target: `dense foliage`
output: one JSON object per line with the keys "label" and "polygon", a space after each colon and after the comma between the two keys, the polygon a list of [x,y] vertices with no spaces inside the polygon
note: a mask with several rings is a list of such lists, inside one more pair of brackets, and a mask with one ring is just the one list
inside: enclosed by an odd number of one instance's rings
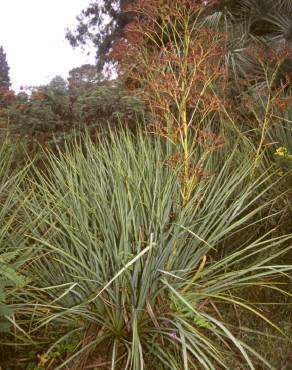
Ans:
{"label": "dense foliage", "polygon": [[6,88],[1,96],[3,104],[0,114],[0,125],[3,137],[8,134],[22,141],[30,148],[35,150],[38,142],[47,145],[63,138],[71,132],[82,130],[89,125],[101,129],[109,124],[113,127],[118,124],[127,122],[130,126],[135,126],[135,121],[145,116],[145,110],[143,102],[131,95],[119,80],[104,81],[97,75],[95,66],[85,65],[73,69],[70,73],[67,81],[60,76],[56,76],[48,85],[24,88],[17,94]]}

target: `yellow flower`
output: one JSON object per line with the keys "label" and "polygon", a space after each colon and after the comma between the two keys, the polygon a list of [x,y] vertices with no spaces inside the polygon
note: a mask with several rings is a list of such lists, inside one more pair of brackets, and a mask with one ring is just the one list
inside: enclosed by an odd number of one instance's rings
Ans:
{"label": "yellow flower", "polygon": [[40,365],[44,365],[49,361],[49,357],[45,354],[37,354],[37,358],[39,359],[39,363]]}
{"label": "yellow flower", "polygon": [[288,153],[288,152],[287,148],[283,147],[278,147],[280,148],[276,149],[275,155],[283,157],[287,155]]}

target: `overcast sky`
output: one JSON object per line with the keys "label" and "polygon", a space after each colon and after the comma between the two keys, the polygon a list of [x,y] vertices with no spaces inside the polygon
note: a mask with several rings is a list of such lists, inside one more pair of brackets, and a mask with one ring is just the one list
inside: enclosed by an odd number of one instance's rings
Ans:
{"label": "overcast sky", "polygon": [[48,83],[55,75],[59,74],[66,78],[69,70],[82,64],[94,62],[94,50],[90,50],[92,55],[88,56],[79,49],[73,49],[65,38],[65,31],[66,27],[72,28],[77,24],[76,17],[90,2],[90,0],[0,0],[0,45],[2,45],[7,55],[7,60],[10,67],[10,78],[14,89],[18,90],[20,86],[33,85],[37,85]]}

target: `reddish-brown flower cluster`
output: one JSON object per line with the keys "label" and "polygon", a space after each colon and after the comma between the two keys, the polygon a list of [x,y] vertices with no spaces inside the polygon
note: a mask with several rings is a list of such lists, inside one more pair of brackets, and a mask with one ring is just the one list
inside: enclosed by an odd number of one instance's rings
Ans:
{"label": "reddish-brown flower cluster", "polygon": [[136,0],[136,2],[131,4],[126,5],[123,10],[126,12],[136,12],[146,14],[152,17],[156,17],[162,14],[167,14],[176,16],[181,14],[186,11],[195,13],[200,12],[212,6],[218,2],[218,0],[181,0]]}
{"label": "reddish-brown flower cluster", "polygon": [[32,93],[32,99],[36,100],[41,101],[44,99],[44,93],[43,89],[40,88],[38,89]]}
{"label": "reddish-brown flower cluster", "polygon": [[226,138],[219,134],[217,134],[209,130],[204,128],[205,129],[198,130],[197,133],[197,142],[201,144],[205,150],[212,151],[213,151],[225,146],[228,142]]}
{"label": "reddish-brown flower cluster", "polygon": [[245,56],[250,66],[250,70],[246,67],[245,79],[247,76],[249,80],[259,78],[267,77],[266,73],[270,70],[272,75],[275,70],[280,70],[283,62],[288,59],[291,59],[292,55],[292,46],[284,40],[274,41],[274,42],[270,44],[263,43],[258,41],[255,41],[249,45],[250,46],[244,50],[243,56]]}
{"label": "reddish-brown flower cluster", "polygon": [[13,92],[7,86],[3,85],[0,84],[0,98],[3,103],[8,103],[12,102],[15,98],[15,96]]}
{"label": "reddish-brown flower cluster", "polygon": [[291,96],[288,96],[284,97],[275,99],[275,103],[277,107],[281,110],[285,110],[291,103]]}

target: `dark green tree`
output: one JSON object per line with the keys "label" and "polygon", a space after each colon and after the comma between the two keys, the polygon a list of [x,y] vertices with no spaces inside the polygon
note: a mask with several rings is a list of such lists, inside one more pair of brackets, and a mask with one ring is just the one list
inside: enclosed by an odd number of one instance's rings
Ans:
{"label": "dark green tree", "polygon": [[9,69],[10,69],[7,62],[6,55],[2,46],[0,48],[0,85],[5,87],[9,87],[10,85]]}
{"label": "dark green tree", "polygon": [[75,30],[67,30],[66,38],[67,38],[73,47],[84,46],[88,44],[92,44],[96,48],[97,71],[101,73],[106,63],[110,62],[110,51],[115,40],[123,36],[123,30],[125,26],[129,22],[131,18],[130,14],[122,11],[128,6],[136,1],[134,0],[105,0],[101,2],[98,0],[92,0],[89,6],[81,12],[81,13],[77,18],[78,24]]}
{"label": "dark green tree", "polygon": [[97,72],[96,67],[95,65],[87,64],[82,65],[82,66],[74,68],[73,69],[69,71],[69,75],[68,80],[69,84],[69,88],[73,88],[77,86],[84,85],[89,85],[93,83],[102,81],[105,78],[102,74]]}
{"label": "dark green tree", "polygon": [[67,81],[60,75],[56,75],[50,82],[48,86],[48,87],[54,91],[59,93],[60,94],[65,94],[67,90]]}

